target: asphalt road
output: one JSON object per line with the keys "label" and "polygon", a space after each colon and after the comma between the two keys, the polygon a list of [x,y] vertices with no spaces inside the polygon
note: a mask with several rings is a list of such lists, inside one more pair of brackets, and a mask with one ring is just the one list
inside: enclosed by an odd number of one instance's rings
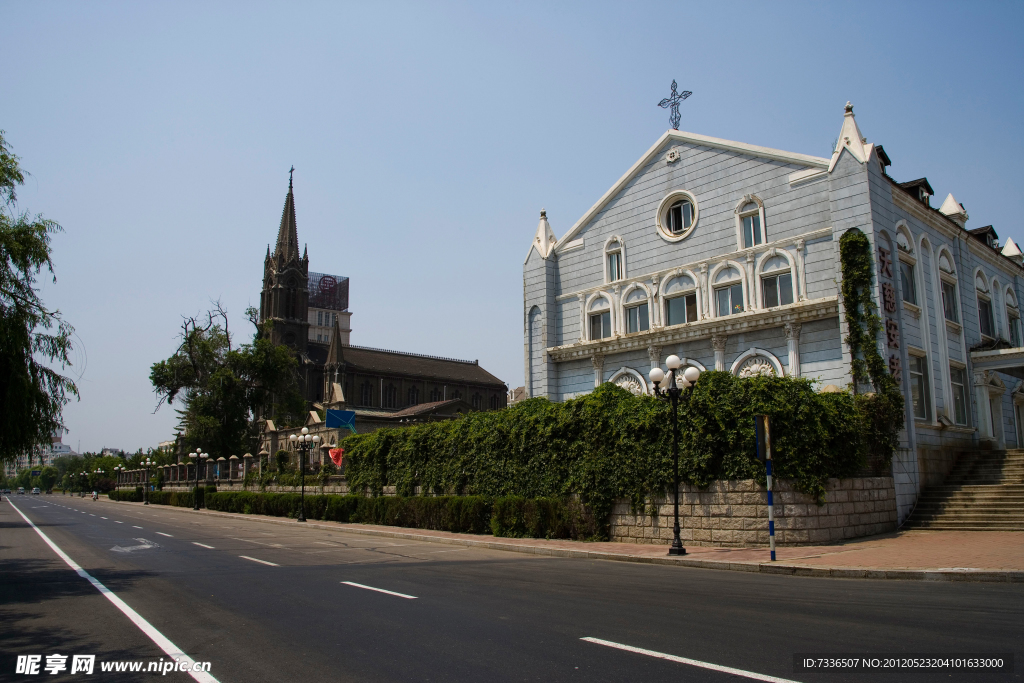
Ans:
{"label": "asphalt road", "polygon": [[[222,518],[164,506],[141,506],[53,495],[14,496],[10,500],[59,548],[195,661],[211,661],[211,675],[221,682],[294,681],[740,681],[744,677],[581,640],[588,637],[762,675],[800,681],[1021,681],[1024,663],[1024,585],[818,579],[527,555],[265,523],[256,518]],[[71,569],[5,500],[0,506],[0,680],[152,680],[155,674],[23,675],[14,674],[18,655],[83,654],[95,654],[98,661],[158,661],[164,654],[145,633],[92,585]],[[1015,674],[974,671],[794,671],[793,653],[929,654],[1011,652],[1015,655]],[[166,680],[193,680],[185,674],[171,672]]]}

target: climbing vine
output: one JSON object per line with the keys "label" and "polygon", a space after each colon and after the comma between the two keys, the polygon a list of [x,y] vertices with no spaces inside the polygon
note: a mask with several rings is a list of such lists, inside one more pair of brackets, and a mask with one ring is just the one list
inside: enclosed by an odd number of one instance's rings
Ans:
{"label": "climbing vine", "polygon": [[[840,255],[842,279],[841,287],[848,331],[846,339],[851,355],[852,386],[865,432],[863,436],[867,452],[888,465],[899,442],[898,433],[904,422],[904,399],[897,383],[889,372],[885,362],[878,350],[878,336],[883,328],[872,290],[875,269],[871,245],[866,235],[858,229],[850,229],[840,239]],[[858,385],[870,383],[874,386],[875,393],[858,394]]]}

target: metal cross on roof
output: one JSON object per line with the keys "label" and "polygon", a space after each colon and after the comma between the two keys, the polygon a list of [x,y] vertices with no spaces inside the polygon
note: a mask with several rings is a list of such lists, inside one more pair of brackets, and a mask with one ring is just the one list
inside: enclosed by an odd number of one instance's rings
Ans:
{"label": "metal cross on roof", "polygon": [[671,112],[670,117],[670,121],[674,130],[678,130],[678,126],[680,121],[679,103],[689,97],[693,93],[690,91],[684,91],[680,93],[677,92],[677,83],[673,79],[671,87],[671,96],[662,100],[658,106],[662,108],[670,108]]}
{"label": "metal cross on roof", "polygon": [[292,165],[289,172],[289,188],[292,188],[293,172],[294,174],[295,167]]}

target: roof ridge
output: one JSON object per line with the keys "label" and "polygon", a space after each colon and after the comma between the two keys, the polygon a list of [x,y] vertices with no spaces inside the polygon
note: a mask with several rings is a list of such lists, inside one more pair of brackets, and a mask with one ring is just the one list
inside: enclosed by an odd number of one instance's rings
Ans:
{"label": "roof ridge", "polygon": [[403,355],[422,358],[447,361],[461,363],[471,365],[479,365],[477,360],[472,361],[431,355],[400,351],[389,350],[380,348],[355,345],[351,345],[346,348],[349,348],[374,351],[397,355]]}

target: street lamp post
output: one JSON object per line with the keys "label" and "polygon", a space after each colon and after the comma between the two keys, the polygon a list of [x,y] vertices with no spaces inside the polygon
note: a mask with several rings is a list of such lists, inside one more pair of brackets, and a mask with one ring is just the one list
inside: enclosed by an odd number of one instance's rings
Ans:
{"label": "street lamp post", "polygon": [[115,481],[115,488],[119,490],[121,481],[120,480],[121,472],[125,469],[119,465],[117,465],[112,469],[114,469]]}
{"label": "street lamp post", "polygon": [[[681,364],[679,357],[671,354],[666,360],[668,375],[660,368],[654,368],[650,371],[649,376],[654,385],[655,394],[658,398],[670,401],[672,408],[672,422],[674,477],[674,536],[672,544],[669,550],[669,555],[685,555],[686,551],[681,542],[679,518],[679,471],[678,440],[679,436],[678,425],[678,408],[680,397],[685,393],[689,394],[699,377],[701,372],[695,367],[688,367],[677,382],[676,374]],[[661,389],[660,384],[668,376],[672,377],[667,383],[668,389]]]}
{"label": "street lamp post", "polygon": [[141,462],[145,470],[144,491],[144,505],[149,505],[148,498],[148,491],[150,483],[149,468],[156,463],[148,457]]}
{"label": "street lamp post", "polygon": [[80,497],[84,498],[84,488],[87,483],[87,473],[83,471],[80,474],[81,477],[86,477],[86,479],[80,480]]}
{"label": "street lamp post", "polygon": [[300,509],[297,521],[302,522],[306,522],[304,511],[304,466],[305,456],[308,451],[313,448],[313,444],[318,443],[321,438],[317,435],[310,435],[307,427],[303,427],[299,435],[293,434],[288,438],[296,445],[299,453],[300,463],[300,482],[301,486],[300,499]]}
{"label": "street lamp post", "polygon": [[202,459],[205,459],[209,457],[209,453],[204,453],[201,449],[197,449],[197,451],[190,453],[188,457],[195,460],[195,476],[196,484],[194,494],[194,510],[199,510],[199,465]]}

